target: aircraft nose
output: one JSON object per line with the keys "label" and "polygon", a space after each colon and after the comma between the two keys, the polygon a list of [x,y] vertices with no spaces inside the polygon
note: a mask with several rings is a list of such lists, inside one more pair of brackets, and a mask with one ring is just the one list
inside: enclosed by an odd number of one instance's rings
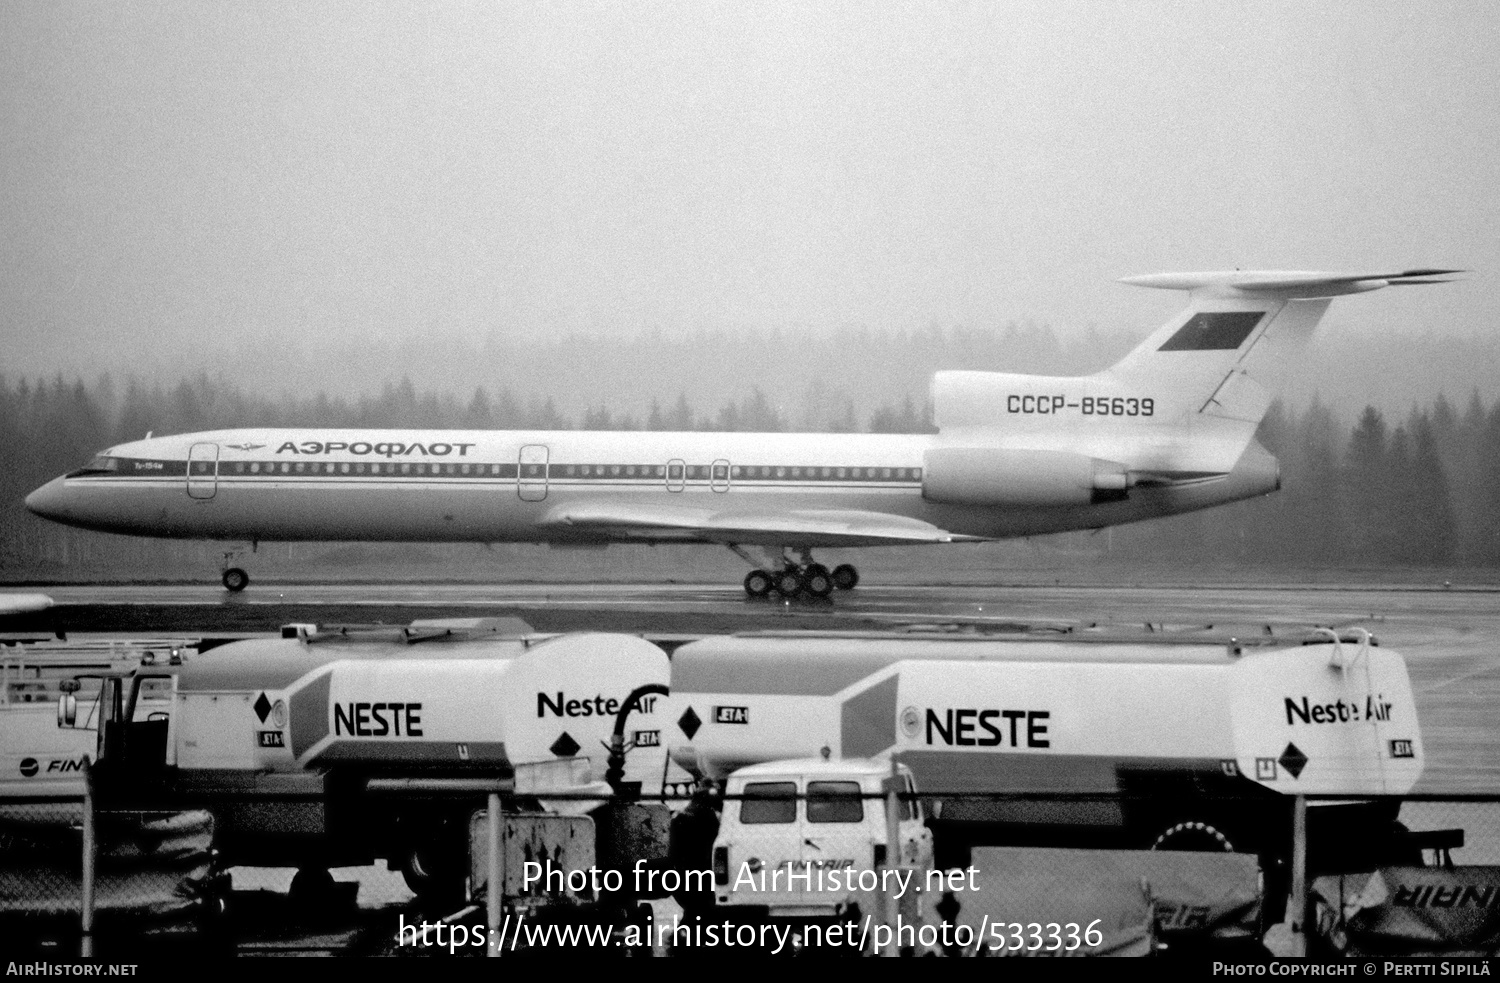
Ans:
{"label": "aircraft nose", "polygon": [[59,476],[26,496],[25,505],[28,510],[41,517],[56,520],[63,520],[67,518],[68,510],[66,506],[68,496],[64,486],[64,479]]}

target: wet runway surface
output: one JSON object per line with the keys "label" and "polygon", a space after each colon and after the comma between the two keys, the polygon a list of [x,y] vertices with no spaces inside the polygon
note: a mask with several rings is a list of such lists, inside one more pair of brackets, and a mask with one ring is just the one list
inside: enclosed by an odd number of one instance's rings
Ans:
{"label": "wet runway surface", "polygon": [[1036,622],[1143,624],[1343,624],[1392,625],[1477,617],[1500,624],[1500,588],[1470,588],[1248,585],[1231,587],[1026,585],[978,586],[863,586],[825,601],[747,600],[738,585],[622,584],[285,584],[254,585],[239,595],[208,585],[66,586],[45,589],[59,606],[198,607],[209,618],[244,618],[238,610],[281,606],[366,609],[373,613],[392,608],[537,609],[578,612],[582,618],[634,611],[717,617],[739,624],[787,619],[843,622],[949,620],[967,623]]}
{"label": "wet runway surface", "polygon": [[1500,588],[1245,585],[1236,587],[1025,585],[995,586],[864,586],[825,602],[747,601],[738,585],[592,584],[255,584],[238,596],[208,585],[72,586],[42,588],[58,605],[48,612],[0,619],[0,632],[49,627],[76,632],[206,633],[273,630],[285,622],[405,624],[416,618],[516,616],[542,631],[611,630],[658,634],[798,629],[899,629],[922,624],[952,630],[1007,630],[1021,625],[1057,629],[1091,627],[1172,636],[1212,629],[1216,636],[1294,635],[1310,626],[1363,627],[1407,657],[1427,747],[1427,770],[1416,791],[1435,793],[1500,793]]}

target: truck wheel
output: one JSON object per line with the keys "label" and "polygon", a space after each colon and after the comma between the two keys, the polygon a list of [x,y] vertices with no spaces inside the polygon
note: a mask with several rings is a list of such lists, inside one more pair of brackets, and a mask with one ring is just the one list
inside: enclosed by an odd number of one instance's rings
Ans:
{"label": "truck wheel", "polygon": [[1199,821],[1182,821],[1167,827],[1155,840],[1149,849],[1200,852],[1236,852],[1230,838],[1213,825]]}
{"label": "truck wheel", "polygon": [[334,880],[330,872],[324,868],[304,868],[298,869],[291,882],[288,894],[290,902],[301,909],[314,910],[326,904],[333,891]]}
{"label": "truck wheel", "polygon": [[401,872],[408,887],[422,902],[437,905],[463,901],[464,887],[464,872],[461,866],[449,852],[434,844],[429,843],[409,848],[401,863]]}

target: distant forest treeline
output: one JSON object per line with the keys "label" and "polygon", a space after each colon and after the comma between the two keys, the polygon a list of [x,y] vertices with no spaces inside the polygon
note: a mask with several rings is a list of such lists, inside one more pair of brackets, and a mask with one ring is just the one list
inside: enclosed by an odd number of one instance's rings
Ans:
{"label": "distant forest treeline", "polygon": [[[728,398],[740,399],[758,385],[792,428],[817,430],[851,404],[860,422],[898,394],[911,393],[919,403],[935,370],[960,369],[1059,375],[1087,374],[1105,368],[1144,340],[1155,318],[1131,328],[1116,324],[1063,328],[1025,321],[938,325],[886,331],[858,326],[743,326],[629,333],[616,324],[596,336],[497,327],[485,334],[437,323],[394,336],[366,335],[312,323],[293,331],[206,330],[168,360],[144,364],[140,340],[124,330],[82,351],[57,350],[48,342],[10,354],[4,370],[9,376],[52,376],[56,370],[90,379],[101,365],[171,387],[201,370],[228,375],[247,391],[273,396],[320,392],[354,401],[389,380],[408,376],[418,391],[469,394],[482,385],[492,392],[549,394],[562,416],[574,418],[600,403],[643,420],[654,397],[670,405],[681,392],[694,407],[710,414]],[[1500,396],[1500,340],[1492,332],[1432,324],[1392,333],[1372,331],[1360,323],[1359,307],[1336,307],[1299,360],[1301,368],[1282,395],[1287,404],[1301,409],[1317,398],[1352,419],[1366,404],[1399,415],[1442,394],[1460,406],[1476,388],[1486,402]]]}
{"label": "distant forest treeline", "polygon": [[[551,401],[478,387],[468,399],[418,390],[406,379],[356,399],[334,398],[320,392],[298,399],[275,398],[202,374],[167,388],[126,381],[0,379],[0,529],[0,569],[75,568],[126,563],[165,555],[171,544],[75,531],[37,519],[24,511],[23,496],[49,479],[79,466],[104,447],[145,436],[230,427],[476,428],[711,430],[769,432],[806,428],[845,432],[931,432],[930,408],[902,394],[861,418],[850,401],[827,407],[822,419],[793,419],[760,389],[716,406],[696,406],[686,394],[653,402],[643,413],[612,409],[604,402],[570,418]],[[1162,560],[1326,565],[1500,565],[1500,399],[1488,406],[1476,392],[1460,410],[1441,397],[1395,421],[1371,407],[1351,422],[1317,402],[1299,413],[1275,405],[1260,428],[1260,440],[1281,461],[1284,487],[1276,496],[1122,528],[1113,537],[1114,552]]]}

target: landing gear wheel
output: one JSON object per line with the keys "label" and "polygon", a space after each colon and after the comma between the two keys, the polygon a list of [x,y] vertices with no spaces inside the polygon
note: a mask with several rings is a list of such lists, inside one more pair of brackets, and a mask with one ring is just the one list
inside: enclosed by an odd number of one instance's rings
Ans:
{"label": "landing gear wheel", "polygon": [[778,571],[774,576],[773,584],[776,591],[787,597],[792,597],[798,594],[802,588],[802,579],[800,573],[794,568],[789,567]]}
{"label": "landing gear wheel", "polygon": [[235,593],[243,591],[250,581],[249,575],[242,569],[232,567],[225,570],[222,576],[222,584],[228,591]]}
{"label": "landing gear wheel", "polygon": [[823,598],[831,594],[834,588],[832,579],[826,568],[820,564],[810,564],[801,573],[801,589],[812,597]]}
{"label": "landing gear wheel", "polygon": [[859,583],[859,576],[855,567],[849,564],[842,564],[835,567],[831,574],[832,583],[836,589],[845,591],[853,589]]}
{"label": "landing gear wheel", "polygon": [[1234,845],[1226,835],[1214,826],[1200,821],[1186,821],[1176,823],[1163,831],[1151,846],[1151,850],[1205,852],[1235,852]]}
{"label": "landing gear wheel", "polygon": [[772,576],[763,570],[755,569],[745,576],[744,583],[744,588],[748,596],[752,598],[763,598],[770,592],[773,586]]}

